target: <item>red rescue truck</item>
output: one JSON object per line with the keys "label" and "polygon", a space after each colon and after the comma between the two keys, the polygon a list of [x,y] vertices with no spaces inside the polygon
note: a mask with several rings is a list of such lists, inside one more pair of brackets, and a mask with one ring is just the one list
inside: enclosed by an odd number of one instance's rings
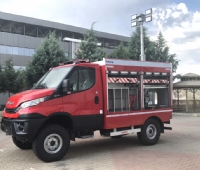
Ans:
{"label": "red rescue truck", "polygon": [[104,59],[98,62],[76,61],[68,62],[51,69],[36,83],[32,89],[14,95],[9,98],[5,107],[1,124],[1,128],[7,135],[11,135],[13,141],[16,146],[22,149],[32,149],[37,157],[46,162],[56,161],[62,159],[66,154],[70,145],[70,140],[75,141],[75,138],[89,138],[94,136],[94,131],[99,131],[102,136],[116,138],[135,133],[138,137],[139,141],[144,145],[153,145],[157,143],[160,137],[160,133],[164,133],[165,129],[171,130],[173,128],[164,126],[164,124],[169,124],[172,117],[172,68],[170,63],[163,63],[144,61],[139,61],[115,59]]}

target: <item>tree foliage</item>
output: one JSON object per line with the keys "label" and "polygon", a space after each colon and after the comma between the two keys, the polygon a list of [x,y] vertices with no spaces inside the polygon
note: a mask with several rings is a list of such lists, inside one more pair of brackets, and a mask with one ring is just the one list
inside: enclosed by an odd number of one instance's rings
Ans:
{"label": "tree foliage", "polygon": [[108,58],[119,58],[128,59],[129,57],[128,48],[124,46],[124,44],[122,41],[118,47],[117,45],[117,49],[116,47],[112,53],[108,55]]}
{"label": "tree foliage", "polygon": [[36,83],[51,67],[55,67],[56,66],[60,63],[67,61],[64,52],[61,48],[59,42],[56,38],[56,35],[54,31],[47,36],[36,51],[31,62],[28,65],[26,69],[26,74],[27,84],[28,88],[32,87],[34,83]]}
{"label": "tree foliage", "polygon": [[173,76],[173,80],[177,80],[175,79],[180,80],[182,78],[181,74],[177,74]]}
{"label": "tree foliage", "polygon": [[169,53],[170,49],[168,45],[161,32],[159,32],[157,39],[155,43],[155,54],[154,59],[155,61],[164,62],[168,62],[172,63],[172,72],[175,73],[179,63],[179,60],[176,59],[176,54],[171,54]]}
{"label": "tree foliage", "polygon": [[9,96],[9,98],[11,93],[16,93],[22,91],[24,87],[24,77],[23,70],[16,70],[14,69],[12,59],[8,59],[10,60],[5,61],[5,67],[1,73],[1,83],[2,89],[1,87],[1,92],[5,93],[7,92]]}
{"label": "tree foliage", "polygon": [[83,36],[84,36],[84,40],[82,41],[81,42],[78,50],[75,54],[78,59],[90,59],[90,61],[98,61],[102,59],[106,54],[104,50],[98,47],[97,43],[99,42],[95,36],[95,32],[93,28],[95,23],[95,21],[92,25],[90,30],[86,32]]}
{"label": "tree foliage", "polygon": [[[129,55],[129,59],[138,60],[140,60],[141,50],[141,44],[140,31],[140,27],[136,27],[136,28],[135,32],[133,32],[131,37],[130,40],[128,48]],[[150,61],[154,60],[154,42],[150,40],[148,36],[147,35],[147,28],[144,27],[143,29],[144,43],[144,51],[146,58],[146,60]]]}

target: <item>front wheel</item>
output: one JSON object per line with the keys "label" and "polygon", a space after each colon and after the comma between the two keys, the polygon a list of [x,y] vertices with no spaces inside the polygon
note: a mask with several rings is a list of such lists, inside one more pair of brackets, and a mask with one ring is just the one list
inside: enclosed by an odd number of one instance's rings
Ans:
{"label": "front wheel", "polygon": [[157,143],[160,137],[161,129],[159,123],[156,119],[151,118],[149,119],[148,119],[142,127],[140,132],[137,134],[138,138],[138,140],[139,140],[141,144],[146,145],[153,145]]}
{"label": "front wheel", "polygon": [[57,161],[61,159],[65,156],[68,151],[70,144],[70,140],[68,131],[63,127],[59,125],[55,124],[52,124],[47,126],[43,129],[40,132],[37,136],[33,143],[33,150],[36,156],[40,159],[45,162],[50,162]]}
{"label": "front wheel", "polygon": [[12,137],[13,143],[19,148],[23,150],[33,149],[32,148],[32,142],[29,142],[23,141],[13,136]]}

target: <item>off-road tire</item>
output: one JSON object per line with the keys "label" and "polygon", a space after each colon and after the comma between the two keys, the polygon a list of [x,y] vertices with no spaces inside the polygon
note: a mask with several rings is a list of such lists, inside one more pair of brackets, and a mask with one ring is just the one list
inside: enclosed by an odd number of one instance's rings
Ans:
{"label": "off-road tire", "polygon": [[[33,143],[33,150],[35,155],[41,160],[45,162],[51,162],[60,160],[65,156],[69,149],[70,143],[69,132],[63,127],[59,125],[55,124],[51,124],[46,126],[42,129],[40,131],[36,137]],[[51,151],[49,147],[52,147],[53,144],[49,144],[53,141],[54,143],[54,147],[57,143],[58,147],[56,151]],[[54,153],[47,153],[49,152],[56,152]]]}
{"label": "off-road tire", "polygon": [[33,149],[32,148],[32,142],[25,142],[21,141],[15,137],[13,135],[12,137],[13,143],[19,148],[23,150]]}
{"label": "off-road tire", "polygon": [[137,133],[138,139],[141,144],[146,145],[153,145],[157,143],[159,141],[161,130],[159,123],[156,119],[152,118],[151,118],[147,120],[144,124],[141,129],[141,132]]}

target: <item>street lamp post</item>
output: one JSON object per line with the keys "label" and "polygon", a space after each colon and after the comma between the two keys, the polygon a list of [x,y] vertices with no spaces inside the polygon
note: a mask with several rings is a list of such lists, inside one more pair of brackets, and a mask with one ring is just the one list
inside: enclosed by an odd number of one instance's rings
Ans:
{"label": "street lamp post", "polygon": [[143,28],[143,24],[144,22],[148,22],[152,21],[152,8],[151,8],[147,10],[146,10],[145,14],[136,15],[138,14],[132,15],[131,20],[131,25],[132,27],[139,26],[140,26],[141,42],[141,53],[140,60],[143,61],[147,59],[145,59],[144,48],[144,41]]}

